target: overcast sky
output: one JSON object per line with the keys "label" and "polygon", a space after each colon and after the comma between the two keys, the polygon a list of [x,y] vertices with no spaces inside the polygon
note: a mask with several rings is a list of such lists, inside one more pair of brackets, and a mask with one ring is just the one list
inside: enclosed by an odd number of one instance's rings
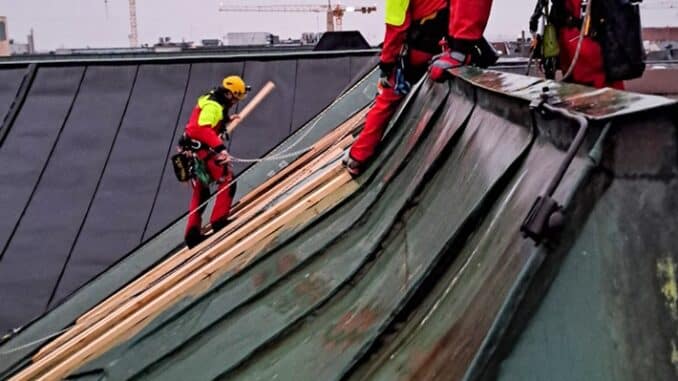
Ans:
{"label": "overcast sky", "polygon": [[[0,0],[0,15],[8,16],[8,36],[19,42],[25,42],[30,29],[34,28],[36,48],[43,51],[63,47],[128,47],[129,21],[128,0],[88,0]],[[316,32],[325,30],[325,19],[323,14],[272,13],[224,13],[218,11],[220,0],[136,0],[139,37],[140,43],[155,43],[160,36],[169,36],[175,41],[199,41],[206,38],[219,38],[228,32],[245,32],[262,31],[277,34],[284,38],[298,38],[302,32]],[[491,39],[516,37],[525,27],[536,0],[496,0],[486,33]],[[344,19],[344,30],[360,30],[371,43],[378,44],[383,38],[383,1],[342,0],[343,5],[377,5],[378,13],[369,15],[347,14]],[[678,8],[643,9],[643,23],[647,26],[678,26]],[[227,4],[323,4],[326,0],[222,0]],[[644,0],[656,6],[678,4],[677,0]]]}

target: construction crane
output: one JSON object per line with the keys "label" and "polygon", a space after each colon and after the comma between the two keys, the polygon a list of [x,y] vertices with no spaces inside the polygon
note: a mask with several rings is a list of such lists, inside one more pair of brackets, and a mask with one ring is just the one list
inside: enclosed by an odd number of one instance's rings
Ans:
{"label": "construction crane", "polygon": [[349,6],[344,6],[340,4],[333,6],[330,0],[325,4],[320,4],[316,5],[306,4],[261,5],[225,5],[222,0],[219,10],[221,12],[290,12],[313,13],[325,13],[327,20],[327,31],[341,31],[343,26],[343,18],[346,12],[354,12],[368,14],[377,11],[376,6],[361,6],[357,7]]}
{"label": "construction crane", "polygon": [[[130,32],[129,36],[130,47],[138,47],[138,33],[137,28],[136,5],[136,0],[129,0],[129,18]],[[106,14],[108,17],[108,0],[104,0],[104,4],[106,8]]]}

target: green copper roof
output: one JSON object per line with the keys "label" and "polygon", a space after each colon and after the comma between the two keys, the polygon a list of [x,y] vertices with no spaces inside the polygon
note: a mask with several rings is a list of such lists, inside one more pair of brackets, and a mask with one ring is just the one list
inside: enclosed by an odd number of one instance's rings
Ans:
{"label": "green copper roof", "polygon": [[[169,380],[467,380],[490,379],[513,380],[671,380],[677,373],[678,316],[675,293],[676,278],[678,141],[675,102],[664,98],[544,82],[535,78],[469,68],[458,71],[458,77],[444,85],[422,81],[404,103],[389,127],[376,159],[364,174],[317,203],[312,214],[302,214],[247,252],[247,259],[202,280],[199,287],[180,295],[166,308],[73,371],[69,379],[125,380],[130,379]],[[564,208],[564,224],[539,245],[519,232],[521,223],[563,160],[577,130],[572,122],[556,115],[544,115],[533,109],[547,84],[550,104],[583,114],[590,123],[587,135],[552,197]],[[60,329],[109,293],[93,290],[105,275],[61,307],[61,321],[49,315],[37,323],[43,333]],[[338,157],[265,206],[267,211],[335,168]],[[123,263],[110,273],[142,274],[152,263],[132,268]],[[17,369],[30,362],[28,351],[11,360]],[[1,347],[0,351],[25,342],[21,334]],[[349,116],[333,118],[335,126]],[[167,253],[147,252],[159,259]],[[76,306],[77,297],[89,301]]]}

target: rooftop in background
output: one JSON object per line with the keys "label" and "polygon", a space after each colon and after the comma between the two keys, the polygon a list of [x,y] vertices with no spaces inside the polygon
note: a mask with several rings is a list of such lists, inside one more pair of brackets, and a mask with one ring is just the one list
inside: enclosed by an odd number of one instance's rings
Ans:
{"label": "rooftop in background", "polygon": [[[268,33],[229,33],[225,38],[225,42],[219,39],[203,40],[201,46],[195,46],[193,42],[179,41],[171,41],[168,37],[160,38],[159,42],[152,46],[112,48],[65,48],[43,53],[5,57],[0,58],[0,63],[21,63],[38,61],[89,60],[128,59],[156,59],[161,60],[185,57],[206,57],[240,54],[280,54],[316,51],[357,50],[368,50],[372,49],[360,32],[356,31],[329,32],[320,44],[321,35],[313,33],[303,33],[300,39],[280,40],[278,36]],[[224,44],[232,40],[238,40],[231,44]]]}
{"label": "rooftop in background", "polygon": [[649,41],[678,41],[678,27],[645,27],[642,34],[644,40]]}

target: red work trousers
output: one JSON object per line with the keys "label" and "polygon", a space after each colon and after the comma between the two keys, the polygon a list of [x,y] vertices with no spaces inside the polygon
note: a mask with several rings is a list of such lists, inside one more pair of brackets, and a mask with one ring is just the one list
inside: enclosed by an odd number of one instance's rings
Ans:
{"label": "red work trousers", "polygon": [[448,32],[451,37],[462,40],[477,40],[481,38],[485,30],[490,14],[492,4],[492,0],[450,0],[450,19]]}
{"label": "red work trousers", "polygon": [[[622,81],[607,82],[601,48],[598,42],[589,37],[584,37],[581,46],[579,56],[573,70],[570,78],[571,82],[598,88],[608,87],[623,90],[624,86]],[[566,73],[574,57],[578,43],[580,34],[580,30],[576,28],[561,28],[559,34],[559,41],[561,49],[560,59],[561,65],[561,70]]]}
{"label": "red work trousers", "polygon": [[[373,155],[378,144],[383,136],[385,128],[401,102],[403,96],[395,92],[393,88],[380,88],[374,102],[366,117],[365,126],[353,144],[350,151],[350,156],[357,161],[363,163],[369,160]],[[418,81],[425,72],[432,55],[422,51],[412,49],[409,51],[405,76],[412,85]],[[393,85],[395,81],[395,73],[391,75],[390,81]]]}
{"label": "red work trousers", "polygon": [[[229,166],[222,166],[217,164],[213,158],[205,159],[206,168],[212,180],[218,183],[217,194],[210,221],[213,225],[216,222],[224,222],[228,216],[230,211],[233,196],[231,191],[232,173]],[[203,184],[195,178],[191,181],[192,187],[192,196],[190,202],[189,209],[190,213],[186,230],[186,234],[193,229],[201,230],[201,221],[205,206],[199,207],[209,199],[210,194],[209,187]]]}

